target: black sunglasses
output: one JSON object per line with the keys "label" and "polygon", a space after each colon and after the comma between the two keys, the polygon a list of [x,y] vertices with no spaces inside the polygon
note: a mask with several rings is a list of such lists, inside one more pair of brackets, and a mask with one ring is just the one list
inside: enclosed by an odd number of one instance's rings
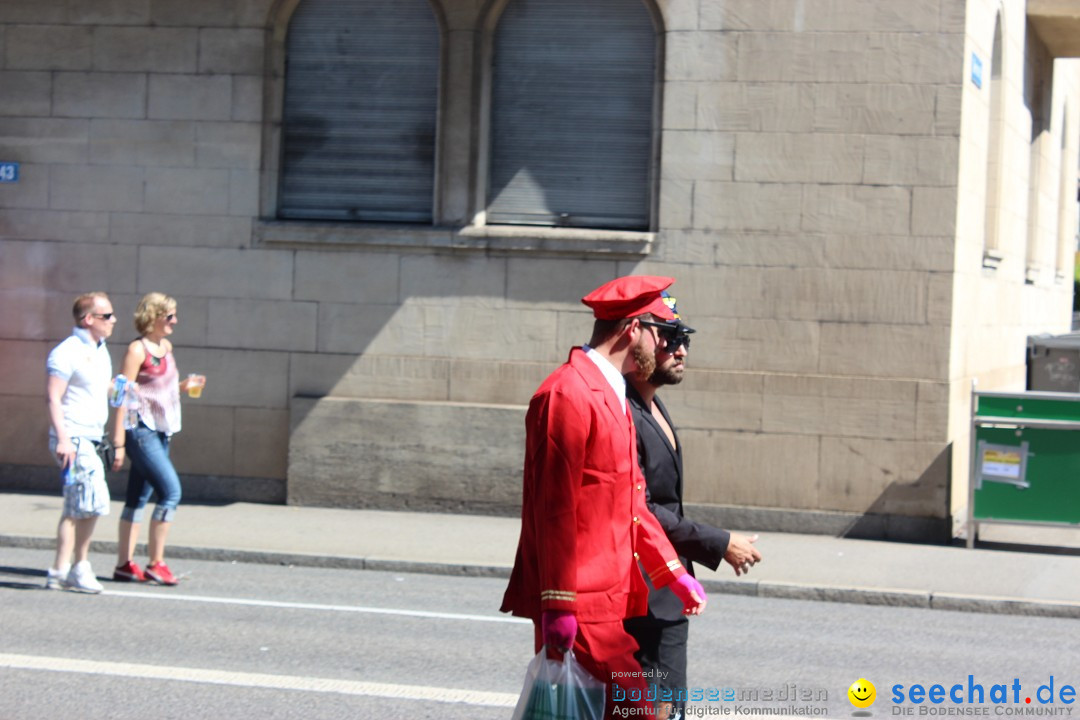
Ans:
{"label": "black sunglasses", "polygon": [[673,326],[666,323],[660,323],[649,321],[639,320],[640,325],[658,328],[660,338],[663,342],[663,348],[666,352],[673,353],[682,345],[689,351],[690,345],[690,336],[678,326]]}
{"label": "black sunglasses", "polygon": [[114,318],[114,313],[108,313],[101,314],[95,313],[89,313],[94,317],[99,319],[108,320]]}

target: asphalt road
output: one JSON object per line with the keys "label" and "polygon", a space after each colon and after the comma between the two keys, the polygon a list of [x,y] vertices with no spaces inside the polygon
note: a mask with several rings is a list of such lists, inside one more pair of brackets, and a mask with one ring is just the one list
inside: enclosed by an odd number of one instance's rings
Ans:
{"label": "asphalt road", "polygon": [[[0,547],[0,720],[60,717],[101,718],[312,718],[395,717],[448,720],[509,718],[531,653],[532,626],[496,613],[505,580],[189,561],[175,562],[174,571],[188,575],[178,588],[106,583],[105,596],[40,590],[49,552]],[[1056,693],[1066,684],[1080,688],[1080,623],[1076,620],[951,612],[713,595],[706,615],[692,620],[690,689],[737,697],[729,702],[693,702],[690,707],[717,716],[724,708],[809,708],[818,717],[852,717],[846,689],[864,676],[877,686],[878,701],[867,711],[878,717],[898,715],[889,700],[894,685],[931,684],[979,683],[988,695],[993,685],[1021,682],[1021,695],[1031,696],[1054,675]],[[113,558],[93,556],[94,567],[102,574]],[[906,704],[916,715],[930,704]],[[1046,709],[1074,709],[1058,702]],[[1003,707],[987,704],[990,716]]]}

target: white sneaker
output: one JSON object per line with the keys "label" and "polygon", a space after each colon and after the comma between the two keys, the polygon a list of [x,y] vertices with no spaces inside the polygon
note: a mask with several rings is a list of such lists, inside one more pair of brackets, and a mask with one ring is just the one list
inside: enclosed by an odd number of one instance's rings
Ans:
{"label": "white sneaker", "polygon": [[63,584],[66,589],[87,593],[96,594],[102,592],[103,586],[98,582],[88,561],[83,561],[73,565]]}
{"label": "white sneaker", "polygon": [[65,565],[58,569],[49,568],[47,571],[47,576],[45,588],[49,590],[55,590],[60,589],[64,586],[64,582],[70,571],[70,565]]}

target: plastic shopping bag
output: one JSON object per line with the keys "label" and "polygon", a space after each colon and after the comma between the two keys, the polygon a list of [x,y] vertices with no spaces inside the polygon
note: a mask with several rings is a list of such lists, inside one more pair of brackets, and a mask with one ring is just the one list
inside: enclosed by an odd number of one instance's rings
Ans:
{"label": "plastic shopping bag", "polygon": [[511,720],[601,720],[604,713],[605,685],[593,677],[577,662],[572,650],[565,653],[562,661],[547,659],[546,649],[542,649],[529,664],[522,693]]}

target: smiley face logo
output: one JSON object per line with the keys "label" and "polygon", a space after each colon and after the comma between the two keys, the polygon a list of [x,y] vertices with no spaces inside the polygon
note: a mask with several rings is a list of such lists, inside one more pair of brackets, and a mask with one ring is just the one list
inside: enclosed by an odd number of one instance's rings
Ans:
{"label": "smiley face logo", "polygon": [[873,704],[876,698],[876,689],[874,685],[864,678],[860,678],[848,688],[848,698],[854,707],[861,708],[866,708]]}

